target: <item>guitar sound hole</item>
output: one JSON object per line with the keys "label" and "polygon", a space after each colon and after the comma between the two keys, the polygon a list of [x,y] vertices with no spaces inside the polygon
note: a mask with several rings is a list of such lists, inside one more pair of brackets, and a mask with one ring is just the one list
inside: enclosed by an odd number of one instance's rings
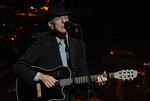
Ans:
{"label": "guitar sound hole", "polygon": [[53,71],[53,74],[52,74],[56,79],[60,79],[69,78],[70,74],[69,71],[66,70],[62,68],[61,69]]}

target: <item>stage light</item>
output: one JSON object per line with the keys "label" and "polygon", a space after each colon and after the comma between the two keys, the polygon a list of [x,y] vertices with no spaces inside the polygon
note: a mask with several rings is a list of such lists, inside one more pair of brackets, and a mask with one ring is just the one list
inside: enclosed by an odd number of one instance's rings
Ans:
{"label": "stage light", "polygon": [[110,55],[113,55],[115,53],[112,51],[110,51]]}
{"label": "stage light", "polygon": [[134,56],[134,52],[121,50],[110,50],[109,53],[110,55],[121,56]]}

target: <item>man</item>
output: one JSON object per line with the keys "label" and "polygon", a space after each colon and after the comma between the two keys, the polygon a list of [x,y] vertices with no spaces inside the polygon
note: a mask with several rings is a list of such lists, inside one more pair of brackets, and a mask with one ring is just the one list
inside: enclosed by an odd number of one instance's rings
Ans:
{"label": "man", "polygon": [[[80,76],[87,75],[87,68],[83,53],[82,48],[84,48],[82,42],[76,39],[69,37],[68,34],[67,30],[65,28],[65,23],[69,21],[68,15],[69,13],[62,5],[58,4],[54,4],[49,6],[48,15],[47,14],[48,21],[48,25],[50,29],[49,31],[39,34],[29,49],[27,49],[26,53],[13,65],[13,69],[15,73],[16,73],[18,77],[17,86],[17,96],[19,100],[20,101],[33,101],[42,100],[40,101],[56,100],[75,101],[76,99],[73,87],[66,87],[63,85],[70,85],[75,82],[76,82],[75,79],[70,79],[73,80],[68,82],[64,77],[62,76],[69,78],[73,78],[77,76]],[[102,76],[98,76],[96,81],[100,84],[104,84],[107,80],[108,79]],[[62,83],[62,87],[58,86],[56,86],[56,83]],[[47,72],[51,72],[50,74]],[[62,81],[60,80],[58,79],[62,79]],[[65,70],[62,69],[65,68]],[[59,94],[57,93],[60,92]]]}

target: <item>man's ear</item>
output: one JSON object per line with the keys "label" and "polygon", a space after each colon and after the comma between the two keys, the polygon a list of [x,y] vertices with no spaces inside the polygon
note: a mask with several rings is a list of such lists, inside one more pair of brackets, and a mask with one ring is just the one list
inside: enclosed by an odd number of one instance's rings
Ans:
{"label": "man's ear", "polygon": [[54,27],[54,26],[52,22],[50,21],[49,20],[48,25],[53,31]]}

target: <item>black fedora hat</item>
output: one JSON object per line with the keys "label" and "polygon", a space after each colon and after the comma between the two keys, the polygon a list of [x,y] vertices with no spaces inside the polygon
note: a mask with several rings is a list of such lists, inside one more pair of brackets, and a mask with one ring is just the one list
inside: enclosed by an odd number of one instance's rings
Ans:
{"label": "black fedora hat", "polygon": [[65,8],[64,7],[62,4],[52,4],[50,5],[49,6],[47,14],[48,19],[51,20],[55,17],[58,16],[64,15],[68,15],[71,13]]}

